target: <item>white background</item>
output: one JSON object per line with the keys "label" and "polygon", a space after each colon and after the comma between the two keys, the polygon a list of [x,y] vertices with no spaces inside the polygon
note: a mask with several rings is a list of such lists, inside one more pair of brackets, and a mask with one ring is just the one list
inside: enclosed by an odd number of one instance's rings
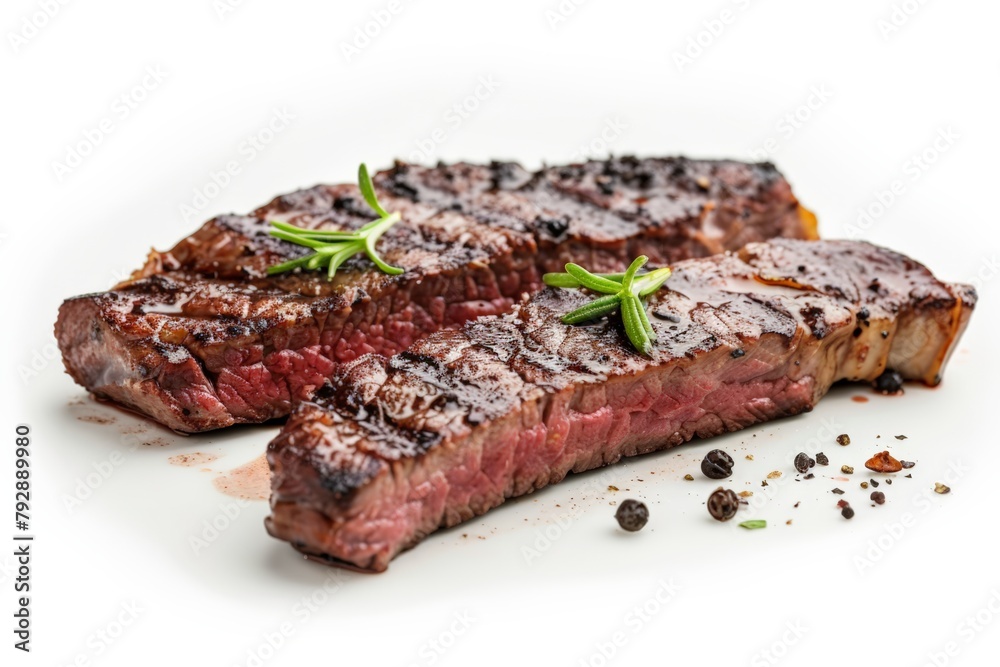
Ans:
{"label": "white background", "polygon": [[[696,3],[593,0],[579,4],[552,2],[409,0],[354,54],[344,48],[388,1],[344,3],[186,0],[166,3],[6,1],[2,15],[2,185],[7,213],[0,218],[4,297],[3,440],[12,451],[15,423],[33,426],[33,652],[12,649],[13,560],[6,545],[0,551],[2,664],[200,665],[743,664],[993,664],[1000,647],[1000,574],[996,567],[996,412],[998,71],[997,3],[848,0],[829,4],[774,0]],[[167,247],[216,213],[248,211],[278,194],[320,182],[349,181],[361,160],[378,169],[421,148],[427,160],[512,158],[531,166],[615,153],[772,159],[819,217],[824,237],[857,235],[911,254],[946,279],[976,283],[982,302],[939,390],[909,388],[903,398],[879,398],[862,387],[836,389],[813,413],[582,476],[428,540],[377,577],[345,574],[306,562],[263,530],[266,502],[250,503],[197,553],[190,543],[232,503],[211,486],[213,474],[167,464],[172,454],[199,451],[221,455],[212,470],[224,471],[260,454],[275,428],[252,428],[183,439],[150,427],[141,437],[169,445],[129,447],[141,421],[90,401],[61,370],[51,332],[57,306],[68,295],[107,288],[141,263],[150,246]],[[714,445],[737,456],[733,488],[755,490],[767,530],[748,532],[712,522],[701,504],[714,485],[697,474],[697,461]],[[918,463],[911,478],[884,487],[890,502],[872,509],[858,486],[864,459],[883,447]],[[852,480],[791,481],[791,457],[814,444],[832,456],[831,476],[845,462],[859,469]],[[628,537],[615,529],[612,504],[627,495],[646,499],[653,515],[645,531]],[[13,454],[0,456],[0,537],[13,533]],[[79,503],[67,503],[91,473],[112,459],[120,463]],[[830,488],[843,486],[859,514],[850,523],[839,517]],[[773,469],[786,471],[772,498],[763,496],[759,481]],[[240,171],[222,188],[211,179],[231,161]],[[291,117],[272,137],[263,131],[276,113]],[[953,486],[947,497],[929,493],[935,480]],[[855,442],[846,449],[832,443],[845,430]],[[661,580],[677,587],[668,601]],[[438,127],[444,140],[426,143]]]}

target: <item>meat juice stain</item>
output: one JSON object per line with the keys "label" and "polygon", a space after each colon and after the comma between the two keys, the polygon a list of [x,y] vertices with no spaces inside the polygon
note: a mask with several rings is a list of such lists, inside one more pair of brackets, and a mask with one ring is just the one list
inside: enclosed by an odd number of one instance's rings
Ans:
{"label": "meat juice stain", "polygon": [[88,415],[83,415],[77,416],[77,419],[84,422],[105,425],[116,423],[116,418],[99,415],[90,414]]}
{"label": "meat juice stain", "polygon": [[168,460],[170,464],[186,467],[192,467],[206,464],[218,459],[218,455],[200,452],[195,452],[190,454],[181,454],[169,457]]}
{"label": "meat juice stain", "polygon": [[217,477],[212,481],[216,489],[227,495],[237,498],[251,500],[265,500],[269,498],[271,485],[269,468],[265,455],[261,455],[249,462]]}
{"label": "meat juice stain", "polygon": [[852,402],[862,403],[866,403],[870,400],[867,396],[856,395],[851,397]]}

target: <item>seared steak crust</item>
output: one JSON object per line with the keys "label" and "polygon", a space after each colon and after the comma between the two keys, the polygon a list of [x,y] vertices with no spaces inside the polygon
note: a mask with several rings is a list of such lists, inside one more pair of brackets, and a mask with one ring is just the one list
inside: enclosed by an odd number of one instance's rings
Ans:
{"label": "seared steak crust", "polygon": [[407,270],[400,277],[381,274],[360,256],[348,261],[331,283],[319,271],[266,276],[267,267],[300,255],[307,250],[269,237],[269,219],[312,228],[355,229],[373,218],[354,185],[318,186],[277,198],[249,215],[218,216],[167,252],[152,252],[144,267],[111,291],[68,299],[61,307],[55,331],[68,373],[88,390],[138,410],[176,430],[194,432],[285,416],[295,400],[308,398],[340,365],[367,353],[394,354],[428,334],[481,316],[506,312],[523,294],[537,291],[543,271],[558,270],[571,258],[602,270],[617,270],[642,252],[661,264],[738,247],[747,241],[774,237],[815,238],[814,218],[798,205],[787,183],[771,165],[718,161],[623,158],[529,172],[512,163],[441,165],[430,169],[401,163],[375,176],[377,191],[387,209],[401,211],[403,220],[381,239],[379,249],[386,260]]}
{"label": "seared steak crust", "polygon": [[972,288],[940,282],[922,265],[902,255],[861,242],[779,240],[748,245],[738,252],[675,263],[673,276],[647,306],[658,338],[650,359],[633,352],[614,318],[586,326],[564,326],[558,318],[593,297],[579,290],[545,289],[504,316],[481,318],[461,328],[432,334],[389,359],[369,354],[343,366],[330,384],[296,409],[267,452],[273,475],[269,532],[311,556],[352,567],[381,572],[397,554],[435,530],[470,519],[512,498],[562,480],[568,473],[584,471],[633,456],[810,410],[835,381],[871,381],[889,367],[910,379],[936,384],[976,301]]}

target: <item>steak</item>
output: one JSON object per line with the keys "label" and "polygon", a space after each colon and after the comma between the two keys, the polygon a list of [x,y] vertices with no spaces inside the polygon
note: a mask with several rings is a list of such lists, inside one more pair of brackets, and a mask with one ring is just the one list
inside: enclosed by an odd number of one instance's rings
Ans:
{"label": "steak", "polygon": [[298,405],[267,452],[273,475],[269,532],[310,556],[331,563],[372,571],[384,571],[392,558],[436,530],[466,521],[506,501],[562,480],[569,472],[582,472],[634,456],[810,410],[836,381],[872,381],[889,368],[908,379],[936,385],[950,354],[968,322],[977,297],[972,287],[939,282],[924,266],[900,254],[862,242],[777,240],[748,245],[738,252],[675,263],[673,276],[646,304],[657,339],[649,358],[630,348],[617,316],[586,326],[563,325],[558,318],[594,298],[581,290],[547,288],[504,315],[484,318],[428,336],[390,359],[368,354],[348,364],[310,401]]}
{"label": "steak", "polygon": [[353,185],[318,186],[280,197],[249,215],[225,215],[213,219],[168,251],[151,253],[144,267],[110,291],[68,299],[60,309],[55,331],[68,373],[97,396],[113,399],[180,432],[196,432],[286,416],[295,400],[307,399],[343,364],[370,352],[391,356],[436,330],[456,327],[473,318],[506,312],[523,294],[538,291],[542,272],[560,269],[571,258],[600,270],[619,271],[637,254],[647,254],[658,264],[711,254],[773,237],[815,238],[815,218],[799,206],[789,186],[772,165],[719,161],[619,158],[529,172],[512,163],[438,165],[434,169],[399,163],[374,178],[379,197],[388,210],[401,212],[403,220],[382,237],[378,249],[387,262],[406,269],[401,277],[382,274],[362,255],[346,262],[331,283],[321,271],[267,276],[267,267],[305,254],[309,250],[269,236],[270,219],[310,228],[357,229],[375,217]]}

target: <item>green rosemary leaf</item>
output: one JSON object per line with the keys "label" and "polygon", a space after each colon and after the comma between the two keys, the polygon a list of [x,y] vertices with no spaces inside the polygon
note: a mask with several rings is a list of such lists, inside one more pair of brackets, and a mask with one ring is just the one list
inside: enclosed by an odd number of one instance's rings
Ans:
{"label": "green rosemary leaf", "polygon": [[621,290],[621,284],[617,282],[598,276],[587,271],[577,264],[569,263],[565,267],[567,272],[583,286],[594,291],[609,294],[614,294]]}
{"label": "green rosemary leaf", "polygon": [[270,275],[291,270],[304,265],[311,259],[312,255],[308,255],[303,257],[287,261],[283,263],[269,267],[266,272]]}
{"label": "green rosemary leaf", "polygon": [[378,214],[380,218],[385,218],[390,215],[380,204],[374,191],[374,187],[365,164],[361,163],[359,166],[358,176],[359,188],[365,200],[372,209]]}
{"label": "green rosemary leaf", "polygon": [[355,237],[357,232],[352,232],[333,230],[327,230],[307,229],[295,226],[287,223],[276,221],[271,221],[270,225],[274,228],[300,237],[311,238],[314,240],[328,239],[349,239]]}
{"label": "green rosemary leaf", "polygon": [[369,259],[384,273],[391,275],[399,275],[404,273],[404,269],[400,267],[396,267],[388,264],[380,257],[376,253],[374,247],[377,238],[369,237],[366,241],[366,248]]}
{"label": "green rosemary leaf", "polygon": [[641,282],[640,288],[638,292],[638,296],[643,297],[649,296],[659,290],[666,281],[671,276],[672,272],[668,266],[643,275],[635,281],[637,284]]}
{"label": "green rosemary leaf", "polygon": [[548,286],[560,288],[580,288],[582,285],[573,277],[567,273],[547,273],[543,275],[543,283]]}
{"label": "green rosemary leaf", "polygon": [[387,264],[377,253],[376,244],[381,236],[402,218],[398,212],[389,214],[379,203],[366,167],[363,163],[359,166],[359,188],[365,200],[380,217],[355,231],[315,230],[300,228],[285,222],[271,221],[270,236],[301,246],[313,249],[313,253],[269,267],[267,271],[270,275],[301,268],[314,270],[325,268],[328,279],[332,280],[336,272],[345,261],[356,254],[363,253],[383,272],[393,275],[402,274],[404,269]]}
{"label": "green rosemary leaf", "polygon": [[644,355],[649,356],[650,348],[650,340],[641,322],[639,311],[639,305],[638,298],[633,295],[629,294],[623,296],[621,300],[621,310],[623,323],[627,337],[637,351]]}
{"label": "green rosemary leaf", "polygon": [[636,302],[640,323],[650,341],[655,341],[656,337],[655,332],[648,318],[646,311],[645,305],[638,297],[634,297]]}
{"label": "green rosemary leaf", "polygon": [[650,356],[652,351],[652,341],[656,340],[655,331],[649,319],[643,299],[660,289],[671,274],[670,268],[665,267],[646,273],[638,272],[648,261],[648,257],[640,256],[633,260],[625,273],[603,274],[593,274],[577,264],[570,263],[566,265],[566,273],[548,273],[542,277],[546,285],[559,288],[586,288],[606,294],[562,316],[561,321],[567,324],[577,324],[610,314],[617,309],[620,313],[626,336],[631,344],[639,353]]}
{"label": "green rosemary leaf", "polygon": [[612,312],[618,308],[621,301],[619,295],[608,295],[591,302],[565,315],[561,319],[562,322],[568,324],[577,324],[599,318]]}
{"label": "green rosemary leaf", "polygon": [[[579,288],[583,286],[578,280],[568,273],[562,272],[558,273],[547,273],[543,275],[543,283],[549,286],[561,288]],[[598,277],[620,283],[624,276],[624,272],[619,273],[601,274],[592,274]]]}
{"label": "green rosemary leaf", "polygon": [[632,285],[638,269],[648,262],[648,256],[642,255],[633,260],[622,279],[621,288],[631,293]]}
{"label": "green rosemary leaf", "polygon": [[325,245],[321,242],[317,241],[279,230],[271,230],[271,236],[299,245],[316,249],[320,248]]}
{"label": "green rosemary leaf", "polygon": [[333,254],[329,259],[329,264],[327,268],[327,272],[328,280],[332,280],[336,272],[343,263],[346,260],[357,252],[355,248],[348,246],[346,246]]}

